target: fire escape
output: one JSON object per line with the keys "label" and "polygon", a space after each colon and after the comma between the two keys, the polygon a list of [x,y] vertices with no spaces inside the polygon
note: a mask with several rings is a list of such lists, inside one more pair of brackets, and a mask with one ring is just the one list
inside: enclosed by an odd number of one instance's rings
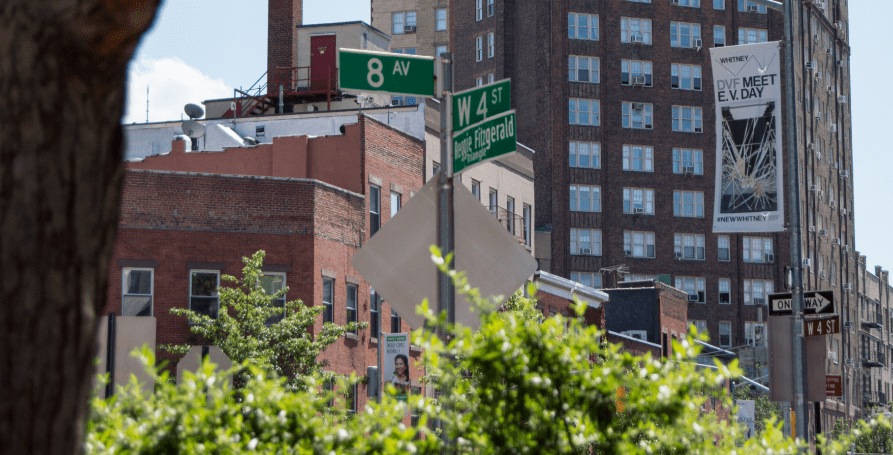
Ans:
{"label": "fire escape", "polygon": [[233,104],[235,110],[231,108],[223,114],[223,118],[254,116],[269,114],[271,110],[277,114],[280,103],[287,110],[293,106],[308,103],[325,101],[327,105],[327,110],[331,110],[331,102],[333,98],[340,97],[337,80],[337,73],[334,68],[317,68],[312,71],[310,66],[303,67],[278,68],[263,74],[248,90],[234,89]]}

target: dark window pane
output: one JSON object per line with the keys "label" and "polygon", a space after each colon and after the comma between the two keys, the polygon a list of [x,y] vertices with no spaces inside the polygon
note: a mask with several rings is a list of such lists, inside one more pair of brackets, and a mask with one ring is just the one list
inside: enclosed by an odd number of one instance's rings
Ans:
{"label": "dark window pane", "polygon": [[151,286],[152,272],[148,270],[130,270],[126,272],[126,287],[125,294],[151,294]]}
{"label": "dark window pane", "polygon": [[124,296],[122,303],[122,316],[151,316],[152,300],[152,296]]}

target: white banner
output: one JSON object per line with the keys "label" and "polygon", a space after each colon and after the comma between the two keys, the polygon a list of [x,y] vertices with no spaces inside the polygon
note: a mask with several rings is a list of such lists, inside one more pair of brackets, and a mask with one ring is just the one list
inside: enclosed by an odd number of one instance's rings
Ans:
{"label": "white banner", "polygon": [[737,400],[738,411],[737,418],[738,423],[746,427],[745,432],[745,440],[754,437],[755,425],[755,404],[754,400]]}
{"label": "white banner", "polygon": [[396,333],[384,334],[380,334],[384,339],[384,349],[382,363],[384,382],[393,385],[397,390],[397,394],[395,398],[402,401],[407,401],[411,386],[409,354],[409,333]]}
{"label": "white banner", "polygon": [[710,48],[714,83],[716,130],[716,181],[713,218],[713,232],[719,233],[784,231],[782,160],[782,114],[781,91],[782,75],[779,68],[779,42],[723,47]]}

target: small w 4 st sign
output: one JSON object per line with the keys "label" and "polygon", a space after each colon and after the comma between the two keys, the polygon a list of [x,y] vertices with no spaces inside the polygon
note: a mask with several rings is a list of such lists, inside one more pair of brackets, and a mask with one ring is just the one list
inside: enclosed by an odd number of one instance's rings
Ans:
{"label": "small w 4 st sign", "polygon": [[814,319],[810,320],[804,320],[804,336],[821,336],[840,333],[840,320],[839,316],[835,316],[831,318]]}

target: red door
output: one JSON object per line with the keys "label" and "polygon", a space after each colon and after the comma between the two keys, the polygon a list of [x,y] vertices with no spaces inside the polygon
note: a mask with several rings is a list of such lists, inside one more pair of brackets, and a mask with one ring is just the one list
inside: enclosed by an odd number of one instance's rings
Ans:
{"label": "red door", "polygon": [[312,90],[323,90],[332,89],[336,88],[335,79],[337,71],[336,66],[336,35],[329,35],[311,36],[311,86]]}

